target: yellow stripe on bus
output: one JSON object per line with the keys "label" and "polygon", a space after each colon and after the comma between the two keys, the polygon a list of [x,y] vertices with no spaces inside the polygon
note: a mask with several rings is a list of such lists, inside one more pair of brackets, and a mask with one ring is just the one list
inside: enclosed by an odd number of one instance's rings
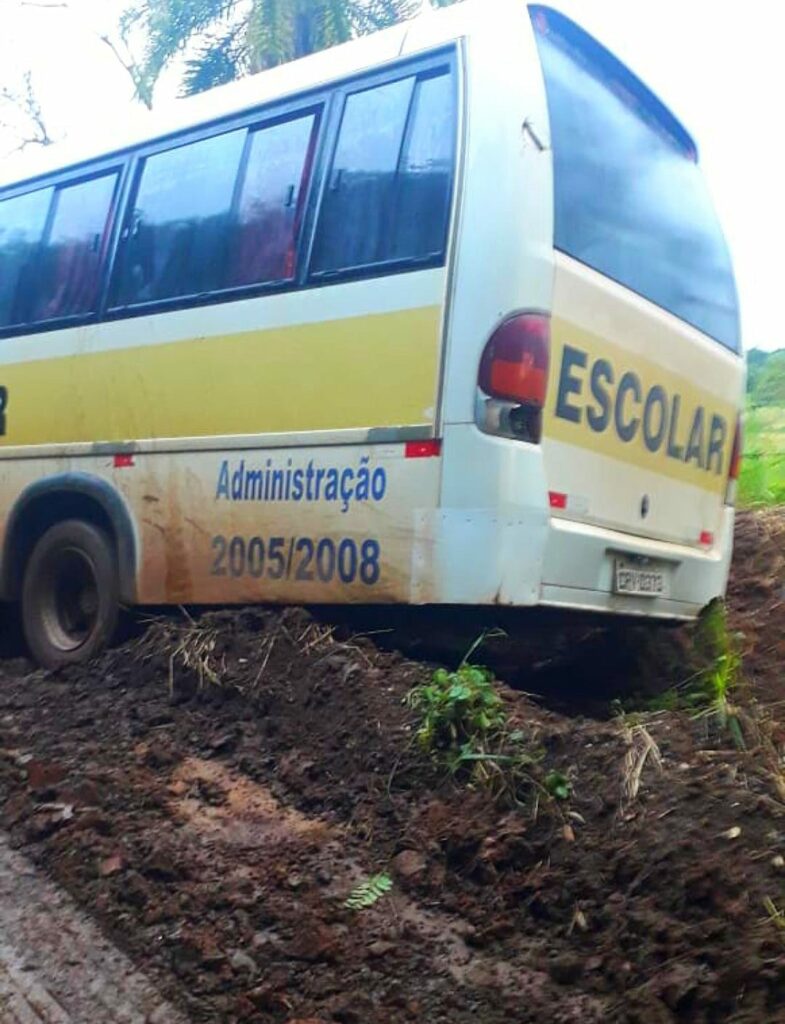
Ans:
{"label": "yellow stripe on bus", "polygon": [[0,367],[0,383],[8,390],[4,446],[195,437],[414,425],[433,422],[438,382],[441,307],[435,306],[259,331],[71,355]]}
{"label": "yellow stripe on bus", "polygon": [[718,494],[725,490],[736,424],[737,407],[706,390],[698,383],[560,319],[553,319],[551,364],[544,437],[589,450]]}

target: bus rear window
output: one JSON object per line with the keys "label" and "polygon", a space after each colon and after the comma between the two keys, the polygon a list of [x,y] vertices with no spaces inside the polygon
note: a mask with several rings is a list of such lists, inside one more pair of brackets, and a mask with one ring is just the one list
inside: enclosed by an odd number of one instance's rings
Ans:
{"label": "bus rear window", "polygon": [[546,85],[554,156],[556,248],[611,278],[682,319],[736,352],[740,349],[738,303],[728,249],[688,134],[649,91],[603,48],[570,21],[548,9],[534,7],[532,13]]}

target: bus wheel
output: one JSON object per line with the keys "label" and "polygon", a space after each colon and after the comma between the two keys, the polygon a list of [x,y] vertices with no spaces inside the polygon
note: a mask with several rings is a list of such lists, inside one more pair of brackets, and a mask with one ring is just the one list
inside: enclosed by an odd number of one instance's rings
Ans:
{"label": "bus wheel", "polygon": [[22,618],[25,637],[34,660],[44,667],[53,668],[86,661],[100,651],[111,639],[116,628],[119,611],[119,576],[116,557],[111,541],[102,529],[82,520],[68,520],[50,527],[36,543],[25,569],[22,591]]}

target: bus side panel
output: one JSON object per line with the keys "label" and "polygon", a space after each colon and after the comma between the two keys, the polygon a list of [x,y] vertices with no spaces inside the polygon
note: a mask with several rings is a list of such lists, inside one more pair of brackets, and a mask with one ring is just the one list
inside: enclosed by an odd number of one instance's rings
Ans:
{"label": "bus side panel", "polygon": [[57,459],[3,460],[0,464],[1,518],[6,524],[16,501],[30,484],[75,471],[114,487],[128,509],[136,532],[137,564],[137,599],[140,604],[179,603],[408,603],[421,590],[426,567],[421,557],[420,524],[433,513],[439,490],[440,458],[407,456],[413,449],[400,444],[387,446],[354,446],[214,452],[193,452]]}
{"label": "bus side panel", "polygon": [[[476,25],[467,41],[465,61],[465,152],[455,249],[455,264],[448,321],[443,412],[445,425],[474,423],[479,365],[485,345],[500,322],[519,310],[550,311],[553,286],[553,198],[552,164],[548,147],[548,113],[539,60],[526,5],[515,2],[496,2],[493,16]],[[464,504],[464,496],[444,493],[445,505]],[[462,459],[460,450],[448,451],[447,458]],[[475,495],[474,504],[481,504],[481,495]]]}
{"label": "bus side panel", "polygon": [[4,341],[0,355],[0,374],[8,399],[1,447],[214,438],[217,446],[230,437],[326,430],[419,427],[426,435],[433,430],[437,397],[445,271],[433,270],[206,307],[144,316]]}
{"label": "bus side panel", "polygon": [[[431,438],[436,413],[445,271],[433,270],[206,308],[140,317],[61,332],[7,340],[0,355],[8,402],[0,462],[3,523],[28,485],[66,473],[87,474],[118,488],[135,524],[139,562],[136,592],[139,603],[336,602],[410,601],[416,525],[438,502],[440,458],[406,458],[405,438]],[[261,434],[269,436],[274,447],[266,451]],[[346,442],[367,439],[359,448]]]}

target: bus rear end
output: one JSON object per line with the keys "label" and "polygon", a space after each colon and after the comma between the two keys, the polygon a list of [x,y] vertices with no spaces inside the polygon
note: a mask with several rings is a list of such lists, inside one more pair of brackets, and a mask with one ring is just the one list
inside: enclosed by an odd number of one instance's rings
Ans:
{"label": "bus rear end", "polygon": [[[698,163],[695,146],[680,124],[618,61],[566,19],[541,7],[531,10],[546,84],[554,160],[555,234],[555,280],[551,320],[549,398],[542,434],[553,526],[546,564],[545,599],[563,600],[562,587],[575,592],[569,600],[580,601],[583,589],[614,595],[614,606],[645,611],[654,602],[678,601],[691,611],[724,590],[732,539],[734,481],[738,470],[739,410],[743,380],[736,295],[728,251]],[[651,542],[638,547],[626,540],[628,534]]]}
{"label": "bus rear end", "polygon": [[[522,34],[531,35],[518,68],[534,53],[542,76],[515,103],[523,137],[507,157],[521,171],[505,197],[508,204],[531,204],[533,190],[553,213],[548,242],[534,214],[516,230],[517,263],[495,267],[506,296],[485,314],[494,317],[476,363],[474,434],[449,421],[458,374],[447,375],[444,503],[462,505],[464,542],[451,540],[445,548],[469,550],[467,522],[474,516],[468,491],[491,493],[497,506],[493,529],[485,529],[485,556],[462,556],[481,583],[474,591],[478,603],[535,604],[659,618],[689,618],[725,590],[732,546],[734,489],[738,470],[743,379],[737,298],[728,250],[690,136],[661,102],[619,61],[575,24],[547,7],[532,6]],[[465,357],[470,344],[461,322],[452,324],[452,359]],[[467,262],[468,233],[465,220],[460,242],[459,268]],[[499,235],[510,231],[505,215],[497,208]],[[548,244],[548,287],[541,273]],[[473,125],[468,123],[470,176]],[[465,198],[471,221],[471,180]],[[487,271],[487,289],[499,289]],[[456,307],[465,301],[456,288]]]}

